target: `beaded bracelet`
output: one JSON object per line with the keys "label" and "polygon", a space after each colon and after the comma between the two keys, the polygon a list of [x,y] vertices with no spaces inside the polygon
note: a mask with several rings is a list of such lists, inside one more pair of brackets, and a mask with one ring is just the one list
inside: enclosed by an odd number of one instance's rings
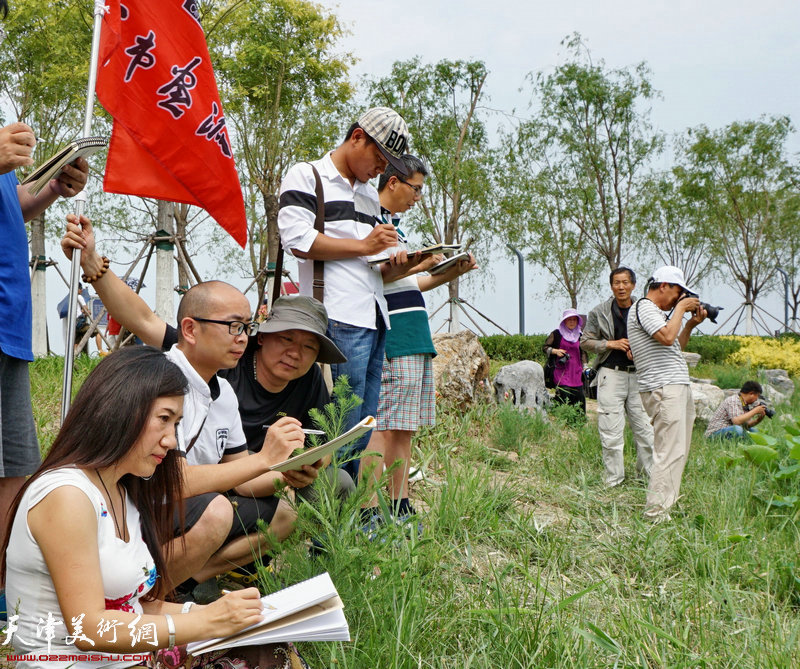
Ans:
{"label": "beaded bracelet", "polygon": [[90,284],[96,281],[106,273],[109,269],[110,261],[108,257],[104,256],[102,258],[102,265],[99,271],[95,274],[91,276],[84,274],[82,276],[82,281],[87,284]]}

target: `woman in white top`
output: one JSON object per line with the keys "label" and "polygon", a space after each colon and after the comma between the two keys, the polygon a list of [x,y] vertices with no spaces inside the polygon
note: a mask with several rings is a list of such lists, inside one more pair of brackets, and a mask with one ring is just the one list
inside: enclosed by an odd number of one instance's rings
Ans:
{"label": "woman in white top", "polygon": [[[257,588],[231,592],[208,606],[169,603],[156,598],[160,584],[167,583],[163,548],[172,538],[172,517],[182,495],[176,452],[176,427],[181,417],[186,380],[181,371],[160,352],[150,347],[128,347],[105,358],[91,373],[80,390],[57,437],[42,465],[23,487],[10,509],[14,522],[2,552],[11,634],[15,652],[28,655],[17,667],[122,667],[143,663],[137,655],[190,642],[234,633],[260,620],[262,607]],[[54,663],[47,655],[60,656]]]}

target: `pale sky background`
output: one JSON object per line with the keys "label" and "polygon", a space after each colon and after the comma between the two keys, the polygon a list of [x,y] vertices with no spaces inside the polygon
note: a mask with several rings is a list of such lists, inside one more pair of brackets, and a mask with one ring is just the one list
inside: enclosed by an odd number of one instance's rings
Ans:
{"label": "pale sky background", "polygon": [[[491,108],[525,115],[528,95],[519,91],[528,72],[549,71],[563,59],[562,39],[577,30],[588,45],[595,61],[602,59],[612,68],[631,66],[646,60],[651,70],[651,81],[663,97],[653,103],[651,119],[656,128],[669,134],[703,123],[715,129],[737,120],[755,119],[763,115],[789,115],[795,123],[800,122],[800,94],[798,90],[800,1],[686,0],[625,0],[548,2],[496,1],[492,2],[429,0],[418,3],[385,3],[349,0],[338,3],[323,0],[321,4],[335,11],[351,33],[341,41],[341,51],[350,51],[360,60],[352,71],[353,77],[387,75],[394,61],[420,56],[425,63],[444,59],[483,59],[490,72],[487,85]],[[505,258],[478,261],[489,266],[494,285],[483,287],[472,281],[462,289],[462,296],[512,333],[518,332],[517,264]],[[564,304],[542,298],[546,279],[530,265],[526,266],[526,332],[547,332],[556,325]],[[52,349],[62,351],[60,330],[54,306],[66,291],[56,273],[48,271],[48,317]],[[704,287],[702,299],[725,307],[724,317],[742,301],[729,287]],[[783,316],[782,287],[761,304],[779,318]],[[426,298],[431,311],[447,298],[442,289]],[[585,314],[607,291],[605,286],[599,294],[578,305]],[[653,268],[637,268],[642,284]],[[66,268],[52,242],[47,249]],[[143,294],[148,298],[155,283],[154,274]],[[798,135],[791,138],[792,151],[800,149]],[[606,285],[606,276],[598,277],[598,284]],[[486,322],[487,332],[498,331]],[[234,281],[243,288],[248,282]]]}

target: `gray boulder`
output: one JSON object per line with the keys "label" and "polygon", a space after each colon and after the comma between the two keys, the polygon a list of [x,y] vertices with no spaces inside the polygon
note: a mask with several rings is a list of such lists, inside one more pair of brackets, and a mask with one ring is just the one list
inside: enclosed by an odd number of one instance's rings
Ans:
{"label": "gray boulder", "polygon": [[[780,401],[787,401],[792,395],[795,388],[793,382],[786,371],[781,369],[769,369],[762,372],[764,378],[767,386],[781,394],[782,398]],[[770,401],[774,401],[778,404],[778,400],[770,398]],[[764,388],[767,395],[767,388]]]}
{"label": "gray boulder", "polygon": [[545,386],[543,367],[538,363],[533,361],[525,360],[502,367],[494,378],[495,396],[498,402],[511,401],[517,407],[538,411],[544,413],[551,402],[549,394]]}
{"label": "gray boulder", "polygon": [[685,360],[689,368],[693,368],[697,366],[701,359],[701,355],[699,353],[689,352],[683,351],[682,353]]}
{"label": "gray boulder", "polygon": [[444,333],[432,335],[437,354],[432,363],[435,387],[442,399],[459,407],[464,408],[480,401],[490,400],[492,396],[489,378],[489,359],[475,334],[468,329],[454,334]]}
{"label": "gray boulder", "polygon": [[697,418],[707,421],[712,417],[714,413],[726,396],[725,392],[718,387],[714,385],[706,383],[691,383],[691,388]]}

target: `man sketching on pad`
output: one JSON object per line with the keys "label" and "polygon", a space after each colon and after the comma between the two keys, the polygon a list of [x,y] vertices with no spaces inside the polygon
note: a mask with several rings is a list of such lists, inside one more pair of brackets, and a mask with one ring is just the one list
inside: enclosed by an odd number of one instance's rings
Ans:
{"label": "man sketching on pad", "polygon": [[[378,107],[367,111],[349,129],[343,142],[331,152],[313,163],[298,163],[291,167],[281,184],[278,224],[283,248],[298,259],[301,295],[314,295],[314,264],[323,260],[323,299],[329,318],[327,335],[346,356],[347,362],[331,364],[333,381],[341,375],[347,375],[353,393],[363,400],[363,404],[349,416],[345,428],[349,429],[366,417],[376,414],[384,354],[385,335],[389,320],[382,282],[400,276],[422,260],[421,253],[409,259],[406,253],[393,255],[390,262],[371,267],[370,260],[396,246],[397,234],[393,225],[382,222],[377,191],[368,182],[383,172],[390,163],[403,175],[406,169],[401,159],[408,146],[409,134],[405,121],[393,109]],[[366,435],[346,448],[339,455],[344,457],[362,451],[368,440]],[[324,207],[324,233],[316,230],[315,223],[319,207]],[[354,459],[343,466],[355,478],[358,472],[358,460]],[[319,177],[324,203],[317,197],[317,173]]]}
{"label": "man sketching on pad", "polygon": [[[436,354],[430,331],[427,311],[422,293],[444,284],[477,267],[472,254],[438,275],[423,275],[418,273],[429,269],[445,259],[443,255],[432,255],[405,275],[383,285],[392,328],[387,331],[376,426],[366,450],[381,453],[381,457],[362,462],[363,472],[371,472],[377,485],[384,466],[391,470],[389,484],[392,516],[400,522],[410,520],[416,513],[409,500],[408,477],[412,436],[420,426],[435,424],[435,393],[431,360]],[[402,159],[405,169],[404,175],[391,164],[381,175],[378,186],[383,221],[393,224],[398,236],[397,252],[406,251],[407,239],[400,227],[400,215],[414,207],[421,197],[428,170],[419,158],[406,154]],[[368,531],[385,521],[378,505],[377,495],[373,495],[362,511],[362,518]]]}

